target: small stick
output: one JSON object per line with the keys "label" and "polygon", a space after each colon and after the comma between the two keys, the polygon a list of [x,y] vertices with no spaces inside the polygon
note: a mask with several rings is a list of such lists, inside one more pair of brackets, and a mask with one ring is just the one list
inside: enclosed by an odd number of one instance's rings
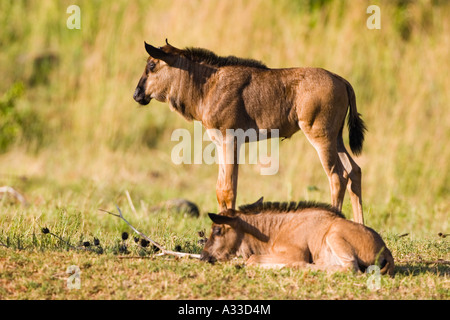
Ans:
{"label": "small stick", "polygon": [[125,192],[126,192],[126,195],[130,206],[133,213],[136,215],[136,210],[134,206],[129,193],[127,189]]}
{"label": "small stick", "polygon": [[117,217],[121,219],[135,232],[155,246],[161,250],[161,253],[155,255],[157,256],[168,255],[173,255],[179,257],[184,257],[186,256],[198,259],[200,259],[200,255],[199,254],[195,254],[179,252],[168,250],[167,250],[161,245],[153,240],[143,233],[138,230],[134,227],[124,218],[120,209],[116,204],[116,207],[119,213],[119,215],[113,213],[105,210],[103,209],[98,209],[101,211],[105,212],[109,214]]}

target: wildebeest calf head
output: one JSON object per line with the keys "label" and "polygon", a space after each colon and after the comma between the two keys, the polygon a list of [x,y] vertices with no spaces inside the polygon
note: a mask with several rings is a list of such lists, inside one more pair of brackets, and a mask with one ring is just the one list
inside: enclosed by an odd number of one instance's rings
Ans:
{"label": "wildebeest calf head", "polygon": [[162,102],[165,102],[175,75],[173,74],[177,70],[169,67],[176,62],[177,57],[176,53],[178,49],[175,48],[168,44],[163,47],[157,48],[145,43],[145,48],[149,56],[144,72],[142,75],[136,88],[133,97],[136,101],[142,105],[148,105],[152,98]]}
{"label": "wildebeest calf head", "polygon": [[201,255],[201,260],[209,262],[222,261],[228,260],[231,256],[235,255],[241,243],[245,233],[244,229],[241,226],[241,220],[235,216],[235,210],[230,209],[220,214],[216,214],[210,213],[209,216],[213,222],[211,233],[206,243]]}

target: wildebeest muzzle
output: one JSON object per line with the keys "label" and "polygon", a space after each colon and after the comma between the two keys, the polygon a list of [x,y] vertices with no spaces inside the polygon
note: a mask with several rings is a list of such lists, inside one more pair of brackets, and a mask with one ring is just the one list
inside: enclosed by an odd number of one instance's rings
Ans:
{"label": "wildebeest muzzle", "polygon": [[201,253],[200,260],[203,261],[213,264],[218,260],[207,252],[205,251],[204,251]]}
{"label": "wildebeest muzzle", "polygon": [[150,97],[146,96],[145,92],[146,91],[139,86],[138,86],[135,91],[133,97],[135,101],[142,105],[146,105],[150,103],[151,99]]}

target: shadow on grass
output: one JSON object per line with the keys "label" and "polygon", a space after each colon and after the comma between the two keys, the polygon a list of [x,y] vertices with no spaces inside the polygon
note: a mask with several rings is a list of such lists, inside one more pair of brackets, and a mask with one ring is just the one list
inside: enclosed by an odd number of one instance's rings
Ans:
{"label": "shadow on grass", "polygon": [[429,273],[442,277],[446,277],[450,276],[450,261],[444,260],[439,260],[435,261],[403,261],[396,264],[395,269],[395,274],[399,274],[407,276],[411,275],[416,276],[424,274]]}

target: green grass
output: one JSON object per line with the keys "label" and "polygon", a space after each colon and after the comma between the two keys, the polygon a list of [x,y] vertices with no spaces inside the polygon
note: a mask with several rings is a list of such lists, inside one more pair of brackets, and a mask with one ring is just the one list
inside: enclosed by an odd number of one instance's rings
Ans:
{"label": "green grass", "polygon": [[[99,210],[90,204],[83,209],[69,205],[59,205],[57,201],[37,213],[32,208],[20,209],[14,204],[3,203],[0,240],[6,246],[0,246],[0,299],[450,299],[450,283],[449,246],[448,239],[435,235],[417,237],[386,232],[382,234],[396,261],[395,278],[382,276],[379,289],[373,290],[369,287],[370,275],[366,274],[340,273],[330,274],[322,272],[293,269],[268,270],[245,266],[244,261],[239,259],[213,265],[193,259],[155,256],[150,248],[143,249],[132,240],[135,235],[123,221]],[[204,213],[197,219],[163,210],[151,213],[145,211],[146,206],[138,206],[134,215],[125,199],[118,199],[124,215],[132,224],[168,249],[194,253],[201,253],[198,231],[205,230],[209,233],[210,222]],[[65,272],[71,264],[80,267],[81,289],[68,289],[67,282],[70,275]],[[50,231],[70,242],[71,246],[50,235],[41,233],[42,227],[48,227]],[[121,240],[121,234],[125,231],[131,235],[126,241]],[[95,237],[99,239],[102,250],[92,244]],[[87,249],[81,245],[88,240],[92,245]],[[100,207],[115,211],[112,205]],[[126,251],[120,249],[125,243]]]}
{"label": "green grass", "polygon": [[[395,278],[382,276],[379,290],[372,290],[368,285],[370,275],[364,274],[342,273],[328,274],[324,272],[308,271],[294,269],[268,270],[244,266],[242,259],[213,265],[188,258],[156,257],[149,251],[138,247],[131,238],[123,242],[120,235],[124,231],[130,231],[127,225],[118,219],[107,214],[94,212],[82,214],[73,208],[58,210],[54,222],[42,216],[32,222],[21,216],[12,216],[12,223],[7,220],[3,223],[10,226],[1,236],[2,242],[8,237],[9,248],[0,247],[0,299],[7,299],[310,299],[449,299],[449,279],[450,271],[448,238],[433,237],[416,239],[389,234],[383,235],[396,260]],[[164,211],[139,220],[135,225],[167,248],[174,250],[179,245],[182,251],[200,253],[197,231],[207,228],[210,223],[207,218],[175,217]],[[51,232],[55,233],[77,245],[82,241],[92,241],[97,236],[104,251],[100,254],[96,251],[69,248],[66,244],[51,236],[40,232],[41,225],[47,225]],[[65,272],[70,265],[77,265],[81,271],[81,286],[80,290],[68,289],[66,280],[71,276]],[[132,223],[138,219],[125,209],[127,218]],[[117,249],[124,243],[128,246],[126,252]]]}
{"label": "green grass", "polygon": [[[446,1],[379,1],[382,21],[380,30],[367,30],[367,1],[177,1],[154,0],[106,2],[79,0],[82,18],[81,30],[66,29],[66,9],[73,1],[0,1],[0,118],[0,185],[12,186],[26,197],[28,205],[22,206],[8,196],[0,197],[0,242],[7,246],[0,245],[0,299],[219,299],[449,299],[449,240],[437,234],[449,234],[450,187],[450,149],[446,145],[450,138],[450,86],[448,50],[450,39],[450,4]],[[354,158],[362,168],[365,222],[383,235],[397,262],[395,279],[383,277],[380,290],[372,291],[367,286],[368,275],[333,274],[286,269],[277,271],[243,267],[240,260],[214,266],[193,260],[151,256],[128,239],[128,255],[120,251],[122,231],[132,232],[122,221],[97,209],[115,210],[117,204],[132,224],[168,248],[199,252],[197,230],[209,231],[210,223],[205,213],[217,211],[215,188],[217,169],[215,165],[173,165],[170,156],[175,143],[169,139],[174,129],[194,127],[163,104],[152,101],[147,108],[138,108],[131,96],[145,65],[144,40],[156,46],[163,45],[165,37],[176,47],[206,47],[221,55],[234,55],[262,60],[271,67],[314,66],[326,68],[348,79],[355,89],[358,109],[368,127],[362,156]],[[276,176],[261,176],[257,165],[240,166],[238,204],[253,202],[263,196],[270,201],[313,200],[329,202],[328,183],[315,151],[302,134],[280,143],[280,170]],[[150,212],[152,206],[173,198],[186,198],[198,204],[202,214],[196,219],[164,211]],[[67,244],[40,232],[44,226],[76,246],[85,241],[100,240],[103,253],[71,249]],[[66,269],[71,265],[79,265],[81,272],[81,290],[68,290]],[[351,219],[351,205],[347,194],[343,212]],[[126,197],[128,189],[137,211],[133,214]]]}

